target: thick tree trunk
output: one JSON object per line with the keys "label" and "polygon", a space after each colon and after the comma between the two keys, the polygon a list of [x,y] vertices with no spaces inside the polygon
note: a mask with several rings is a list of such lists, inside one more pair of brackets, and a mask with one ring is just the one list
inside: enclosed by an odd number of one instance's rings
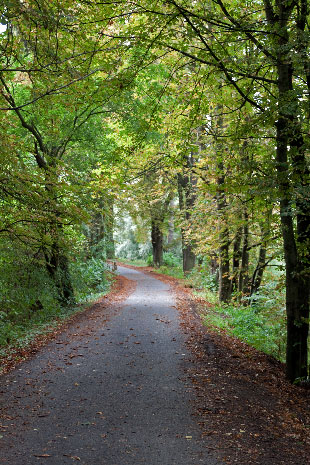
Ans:
{"label": "thick tree trunk", "polygon": [[218,167],[219,175],[217,180],[218,190],[216,199],[217,201],[217,210],[221,219],[221,228],[219,232],[219,243],[220,243],[218,256],[219,260],[219,302],[229,302],[231,298],[231,285],[230,274],[229,251],[229,245],[230,241],[229,234],[229,230],[226,219],[226,212],[227,206],[226,197],[223,189],[225,182],[224,166],[222,162],[218,162]]}
{"label": "thick tree trunk", "polygon": [[45,254],[46,268],[51,278],[55,284],[57,291],[59,301],[62,306],[66,306],[71,305],[75,303],[74,294],[74,290],[72,284],[69,268],[69,264],[67,256],[62,252],[57,243],[54,243],[49,254],[47,251]]}
{"label": "thick tree trunk", "polygon": [[[186,172],[178,174],[178,185],[179,207],[182,214],[186,222],[190,221],[193,206],[194,206],[196,198],[196,178],[193,178],[192,168],[194,164],[194,160],[192,156],[186,157]],[[193,244],[188,239],[186,233],[186,228],[181,227],[182,245],[183,269],[184,274],[188,273],[194,268],[196,260],[196,256],[193,250]]]}
{"label": "thick tree trunk", "polygon": [[[287,47],[288,41],[287,12],[284,2],[281,6],[279,24],[281,31],[278,41],[278,65],[279,117],[276,124],[277,138],[276,164],[280,198],[280,210],[286,270],[286,292],[287,336],[286,373],[289,380],[293,381],[308,376],[308,355],[307,345],[309,325],[309,245],[310,217],[309,204],[301,198],[299,192],[308,187],[309,173],[305,156],[305,148],[298,117],[298,107],[299,103],[293,91],[293,74],[291,61]],[[293,201],[296,201],[296,211],[297,233],[296,235],[292,209]],[[289,166],[288,155],[291,162]]]}
{"label": "thick tree trunk", "polygon": [[287,324],[287,349],[286,360],[287,376],[292,382],[296,379],[306,377],[308,373],[307,367],[308,363],[307,344],[309,325],[309,268],[308,257],[304,253],[301,240],[303,239],[301,229],[308,235],[309,227],[309,213],[307,213],[307,218],[302,219],[297,217],[297,231],[299,230],[299,241],[296,242],[290,201],[288,197],[291,187],[289,184],[289,175],[286,161],[287,149],[287,145],[285,124],[280,120],[277,126],[278,135],[277,139],[278,143],[277,151],[278,171],[278,178],[281,183],[282,197],[280,203],[282,233],[284,248],[286,271],[286,302]]}
{"label": "thick tree trunk", "polygon": [[153,262],[155,267],[159,267],[162,266],[163,262],[163,234],[161,230],[161,229],[156,221],[152,220],[151,240],[152,240]]}
{"label": "thick tree trunk", "polygon": [[183,255],[183,272],[186,273],[190,271],[194,268],[196,260],[196,256],[192,249],[192,248],[191,244],[187,244],[183,242],[183,251],[182,249]]}
{"label": "thick tree trunk", "polygon": [[46,189],[50,195],[50,207],[54,220],[49,226],[49,232],[52,243],[51,247],[45,251],[45,256],[46,268],[56,287],[59,301],[62,306],[66,306],[75,304],[74,291],[69,268],[69,262],[64,245],[63,225],[59,219],[61,215],[59,211],[58,198],[58,179],[55,173],[55,167],[57,163],[57,158],[52,150],[50,153],[45,155],[50,159],[50,164],[43,167],[46,177]]}

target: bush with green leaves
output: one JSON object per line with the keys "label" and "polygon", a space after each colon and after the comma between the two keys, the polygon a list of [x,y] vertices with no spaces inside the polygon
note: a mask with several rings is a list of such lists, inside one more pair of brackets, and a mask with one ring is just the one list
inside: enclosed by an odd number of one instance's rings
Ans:
{"label": "bush with green leaves", "polygon": [[23,334],[27,328],[46,322],[53,318],[57,317],[60,311],[60,307],[55,286],[42,263],[34,259],[23,249],[18,250],[5,248],[1,248],[0,271],[0,345],[5,345],[15,340]]}
{"label": "bush with green leaves", "polygon": [[107,291],[111,280],[108,279],[109,271],[108,265],[104,259],[100,257],[91,257],[90,259],[86,260],[79,258],[71,264],[70,268],[73,285],[75,290],[75,294],[77,302],[81,302],[89,300]]}
{"label": "bush with green leaves", "polygon": [[190,285],[195,288],[215,292],[218,290],[218,277],[216,273],[211,273],[210,266],[207,261],[203,261],[203,263],[193,268],[193,270],[187,275],[187,279]]}
{"label": "bush with green leaves", "polygon": [[182,260],[181,256],[177,255],[176,255],[172,252],[164,252],[163,255],[163,265],[170,267],[178,267],[182,266]]}
{"label": "bush with green leaves", "polygon": [[226,330],[231,334],[248,343],[259,350],[269,354],[282,361],[285,361],[286,339],[286,322],[284,300],[284,295],[281,287],[279,287],[277,282],[267,282],[252,299],[252,305],[234,305],[216,304],[207,310],[204,320],[206,325],[218,327]]}
{"label": "bush with green leaves", "polygon": [[[38,333],[42,332],[47,325],[53,325],[60,318],[64,318],[78,309],[69,307],[61,308],[54,282],[51,278],[46,269],[44,258],[34,254],[29,248],[15,243],[9,247],[3,241],[0,245],[0,348],[12,344],[25,344]],[[110,282],[107,264],[102,256],[85,260],[85,253],[70,264],[70,271],[75,294],[76,302],[84,302],[96,298],[107,291]]]}

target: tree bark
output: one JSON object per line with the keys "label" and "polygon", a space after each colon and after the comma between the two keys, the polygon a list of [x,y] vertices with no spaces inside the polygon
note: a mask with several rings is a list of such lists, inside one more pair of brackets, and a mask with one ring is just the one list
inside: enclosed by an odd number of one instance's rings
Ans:
{"label": "tree bark", "polygon": [[219,234],[219,251],[218,255],[219,273],[219,302],[229,302],[231,298],[231,285],[230,274],[229,251],[229,245],[230,241],[229,236],[229,230],[226,218],[227,200],[224,191],[225,177],[224,166],[221,160],[218,164],[219,175],[217,179],[218,190],[216,198],[217,202],[217,210],[221,219],[221,224]]}
{"label": "tree bark", "polygon": [[248,214],[247,210],[244,210],[244,216],[243,237],[243,241],[241,257],[241,267],[239,277],[238,289],[243,299],[249,295],[249,229]]}
{"label": "tree bark", "polygon": [[[178,174],[178,185],[179,207],[185,221],[188,223],[191,217],[192,211],[196,198],[196,179],[193,175],[192,168],[195,162],[193,156],[191,155],[185,158],[186,166],[184,172]],[[186,228],[181,227],[182,245],[183,271],[185,274],[189,272],[194,268],[196,260],[196,256],[193,250],[193,245],[186,235]]]}
{"label": "tree bark", "polygon": [[232,292],[234,292],[238,291],[239,273],[241,254],[242,229],[243,228],[238,228],[237,232],[236,233],[233,245],[233,258],[232,263],[233,269],[232,288]]}
{"label": "tree bark", "polygon": [[113,199],[109,197],[108,202],[107,209],[107,213],[105,216],[105,226],[106,232],[105,243],[106,253],[107,259],[111,259],[115,258],[115,244],[113,235],[114,225],[114,210]]}
{"label": "tree bark", "polygon": [[56,174],[56,167],[57,161],[55,149],[44,154],[44,159],[49,160],[49,164],[42,165],[37,161],[39,168],[44,170],[45,174],[45,186],[46,190],[49,194],[49,208],[52,220],[46,227],[51,239],[51,247],[44,251],[45,261],[45,265],[48,272],[56,287],[59,301],[62,306],[67,306],[75,303],[74,292],[69,267],[69,262],[67,254],[62,245],[64,241],[63,225],[60,219],[61,215],[58,200],[58,178]]}
{"label": "tree bark", "polygon": [[[309,326],[309,246],[310,218],[309,204],[302,199],[299,194],[309,184],[309,172],[305,156],[305,148],[298,117],[299,102],[293,91],[293,67],[288,46],[289,38],[288,26],[287,22],[290,11],[286,2],[279,2],[279,17],[277,26],[280,27],[281,34],[277,34],[278,42],[277,71],[278,71],[279,115],[276,125],[277,146],[276,151],[276,162],[280,199],[280,211],[286,270],[286,293],[287,337],[286,372],[288,379],[292,381],[308,376],[308,354],[307,345]],[[293,218],[293,207],[295,201],[297,232],[296,234]]]}
{"label": "tree bark", "polygon": [[190,244],[183,243],[183,251],[182,249],[183,255],[183,270],[184,274],[188,273],[190,271],[194,268],[196,260],[196,256],[192,249],[192,245]]}
{"label": "tree bark", "polygon": [[159,225],[155,220],[152,220],[151,240],[152,240],[153,259],[154,267],[158,267],[162,266],[163,262],[163,234]]}
{"label": "tree bark", "polygon": [[259,250],[259,255],[256,268],[255,269],[252,277],[250,293],[251,296],[256,293],[257,293],[260,287],[262,280],[264,271],[266,264],[266,254],[267,252],[265,243],[262,243]]}
{"label": "tree bark", "polygon": [[67,256],[62,252],[57,242],[55,242],[52,246],[50,251],[45,253],[46,268],[51,278],[55,284],[57,291],[57,296],[59,301],[62,306],[66,306],[71,305],[75,303],[74,294],[74,290],[72,284],[69,268],[69,264]]}

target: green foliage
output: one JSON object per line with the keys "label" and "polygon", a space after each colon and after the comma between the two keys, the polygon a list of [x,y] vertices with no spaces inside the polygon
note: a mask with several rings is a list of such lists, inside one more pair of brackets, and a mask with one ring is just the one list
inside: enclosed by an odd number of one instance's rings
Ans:
{"label": "green foliage", "polygon": [[144,267],[148,265],[146,261],[142,259],[135,259],[131,260],[123,258],[120,261],[125,264],[131,265],[139,267]]}
{"label": "green foliage", "polygon": [[187,281],[193,288],[197,289],[201,289],[213,292],[216,292],[218,289],[218,277],[216,273],[210,273],[210,267],[205,260],[202,265],[196,266],[187,276]]}
{"label": "green foliage", "polygon": [[175,268],[183,266],[182,265],[182,261],[181,257],[176,255],[171,252],[164,252],[163,255],[163,265],[171,268],[175,267]]}
{"label": "green foliage", "polygon": [[44,266],[32,257],[22,248],[7,249],[3,247],[1,249],[0,272],[0,346],[13,342],[17,339],[22,336],[30,329],[38,325],[44,324],[59,315],[60,308],[54,283],[50,278]]}
{"label": "green foliage", "polygon": [[[47,327],[55,325],[60,318],[65,318],[77,310],[77,307],[61,308],[59,302],[55,283],[48,274],[44,262],[44,258],[39,256],[35,257],[29,247],[22,247],[19,242],[15,242],[8,248],[5,241],[2,241],[0,252],[0,347],[11,345],[17,346],[28,344],[36,335],[45,331]],[[70,265],[76,301],[83,302],[94,299],[107,292],[111,279],[105,261],[101,258],[92,258],[87,260],[79,258]]]}
{"label": "green foliage", "polygon": [[[179,255],[175,255],[174,253],[170,252],[164,252],[163,257],[163,265],[160,267],[155,269],[156,272],[170,276],[180,279],[184,279],[184,275],[182,265],[182,261]],[[147,259],[147,263],[149,266],[153,266],[153,256],[149,255]]]}
{"label": "green foliage", "polygon": [[71,263],[70,269],[71,273],[72,281],[75,290],[75,294],[77,302],[83,302],[91,300],[107,292],[109,288],[110,283],[108,266],[102,257],[93,257],[87,260],[80,258]]}
{"label": "green foliage", "polygon": [[184,274],[183,271],[182,266],[171,266],[163,265],[155,270],[156,272],[170,276],[180,279],[184,278]]}
{"label": "green foliage", "polygon": [[[249,293],[260,286],[267,263],[282,255],[283,247],[278,238],[282,233],[286,247],[287,266],[287,284],[302,290],[303,306],[289,308],[299,326],[309,319],[308,291],[303,292],[303,276],[309,273],[309,217],[309,97],[308,61],[309,49],[309,11],[297,2],[267,2],[264,9],[261,1],[219,2],[158,2],[143,0],[133,9],[130,2],[80,2],[78,9],[73,1],[8,1],[2,11],[0,22],[8,26],[0,34],[2,63],[0,104],[3,111],[0,118],[0,204],[1,210],[0,229],[4,247],[0,260],[0,279],[1,325],[8,336],[19,327],[59,311],[57,296],[72,290],[66,264],[71,260],[72,281],[78,301],[105,290],[107,270],[99,255],[103,249],[109,257],[114,255],[113,219],[108,229],[106,210],[113,216],[113,203],[116,198],[127,207],[135,221],[130,227],[118,228],[120,239],[117,256],[144,260],[151,251],[149,236],[150,222],[165,235],[175,216],[174,202],[178,175],[192,178],[184,159],[190,154],[195,164],[194,195],[179,219],[182,236],[195,245],[197,254],[213,256],[227,289],[232,288],[249,307],[220,307],[216,316],[225,315],[225,325],[257,346],[281,333],[283,324],[283,295],[273,285],[273,277],[265,278],[265,286],[247,302]],[[190,274],[188,282],[209,294],[217,290],[217,276],[209,272],[207,262]],[[161,272],[180,274],[180,260],[176,254],[166,252]],[[79,226],[91,222],[87,259],[81,258],[86,244]],[[8,253],[7,248],[18,242],[18,257]],[[292,351],[305,346],[297,339],[290,342]],[[70,255],[73,245],[77,251],[75,260]],[[300,309],[307,309],[306,315],[297,315]],[[288,303],[293,292],[288,285]],[[271,342],[266,350],[276,351]],[[301,361],[300,354],[290,358]],[[54,269],[62,262],[61,271]]]}
{"label": "green foliage", "polygon": [[[163,255],[163,266],[159,268],[162,269],[166,266],[166,269],[180,268],[181,270],[182,266],[182,260],[180,256],[175,254],[172,252],[164,252]],[[146,261],[148,266],[153,266],[153,257],[150,253],[147,257]]]}
{"label": "green foliage", "polygon": [[284,362],[285,360],[286,338],[286,331],[285,308],[283,304],[283,293],[275,290],[273,285],[273,294],[270,289],[272,285],[269,284],[262,288],[260,295],[256,296],[255,304],[251,306],[225,305],[216,303],[205,311],[207,312],[203,315],[204,323],[208,326],[212,326],[223,329],[254,347]]}

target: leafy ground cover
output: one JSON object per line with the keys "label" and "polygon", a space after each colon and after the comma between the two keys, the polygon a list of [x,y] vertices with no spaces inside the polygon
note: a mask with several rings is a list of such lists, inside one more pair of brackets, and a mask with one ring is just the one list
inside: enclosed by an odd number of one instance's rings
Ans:
{"label": "leafy ground cover", "polygon": [[203,322],[207,327],[216,328],[236,337],[242,341],[246,342],[253,347],[266,353],[274,357],[281,362],[285,362],[286,338],[285,294],[281,282],[282,275],[269,272],[268,277],[260,288],[258,293],[249,298],[244,298],[241,302],[237,295],[229,304],[219,303],[217,293],[217,288],[214,276],[202,269],[196,269],[189,276],[187,280],[188,285],[193,288],[194,294],[201,303],[200,308]]}

